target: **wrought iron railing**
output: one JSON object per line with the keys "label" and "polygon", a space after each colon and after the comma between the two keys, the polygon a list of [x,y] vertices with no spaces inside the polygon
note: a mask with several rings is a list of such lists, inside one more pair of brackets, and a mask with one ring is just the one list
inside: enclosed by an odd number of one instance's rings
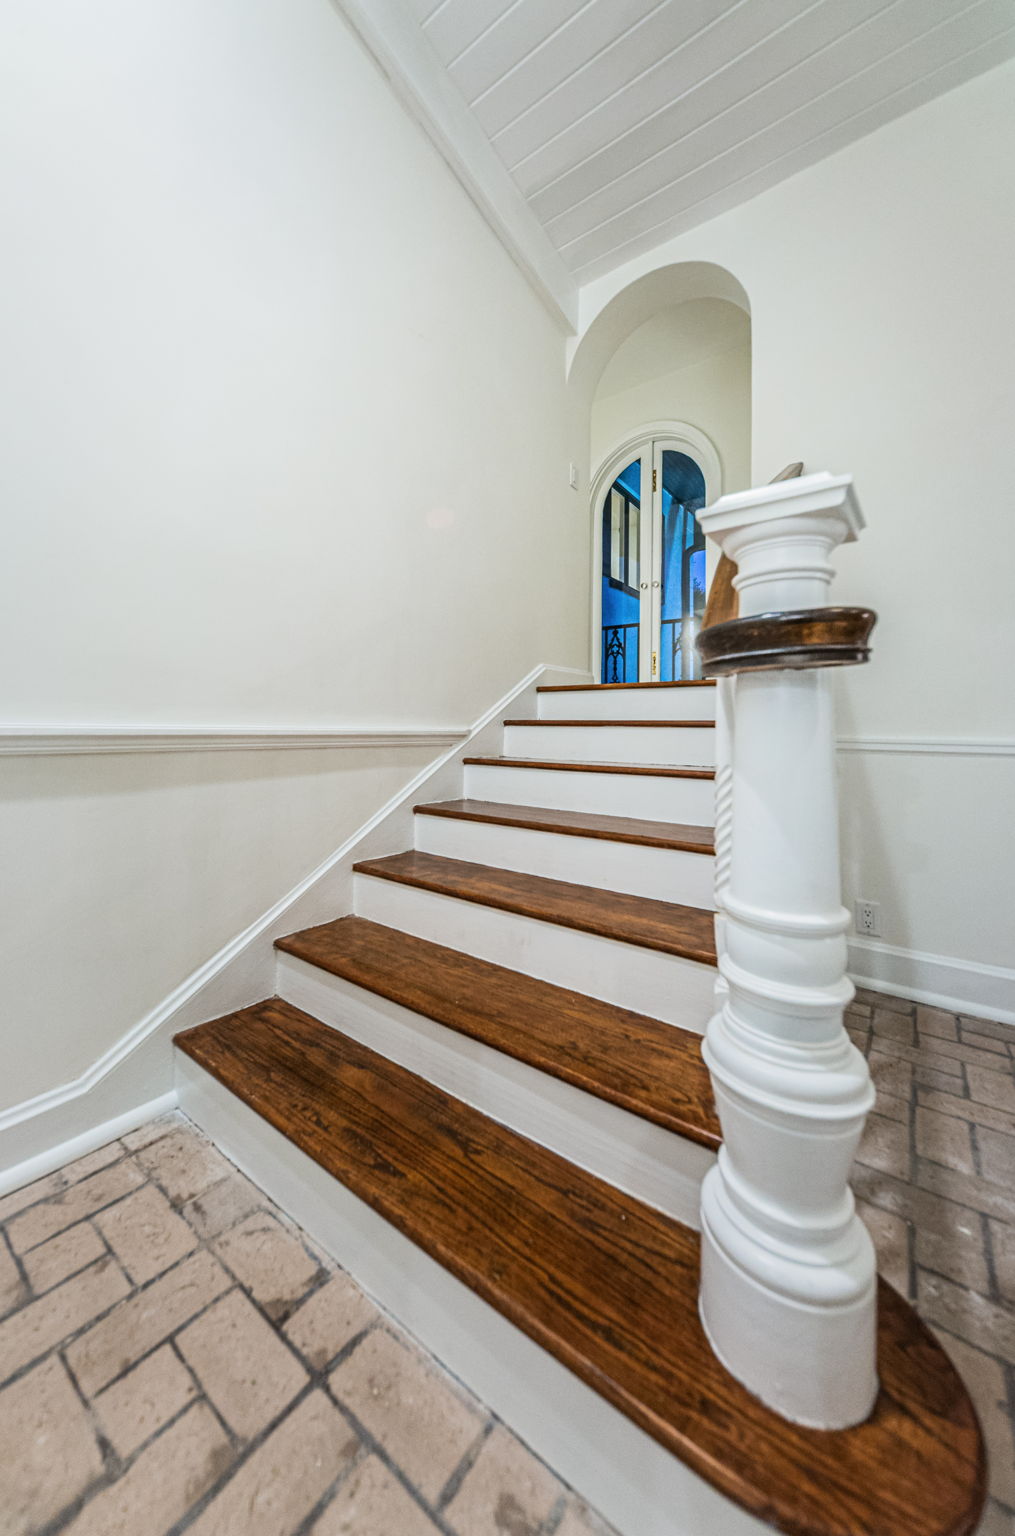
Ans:
{"label": "wrought iron railing", "polygon": [[638,678],[638,646],[640,625],[636,622],[620,625],[604,625],[602,632],[602,656],[601,679],[602,683],[615,683],[636,682]]}

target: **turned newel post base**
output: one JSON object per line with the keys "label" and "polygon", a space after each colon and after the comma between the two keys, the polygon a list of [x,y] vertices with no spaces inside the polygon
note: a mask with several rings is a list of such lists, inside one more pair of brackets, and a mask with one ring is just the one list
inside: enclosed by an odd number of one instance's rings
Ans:
{"label": "turned newel post base", "polygon": [[704,1047],[723,1133],[723,1148],[702,1189],[701,1317],[717,1357],[755,1394],[789,1419],[819,1428],[842,1428],[867,1418],[876,1397],[876,1279],[873,1246],[857,1215],[847,1179],[874,1093],[865,1061],[844,1032],[843,1011],[854,991],[845,974],[847,916],[840,898],[833,709],[826,667],[865,660],[872,613],[825,607],[833,549],[862,526],[848,477],[813,475],[725,498],[698,517],[736,565],[741,618],[702,631],[699,645],[706,674],[737,675],[725,776],[730,849],[718,902],[721,910],[720,984]]}

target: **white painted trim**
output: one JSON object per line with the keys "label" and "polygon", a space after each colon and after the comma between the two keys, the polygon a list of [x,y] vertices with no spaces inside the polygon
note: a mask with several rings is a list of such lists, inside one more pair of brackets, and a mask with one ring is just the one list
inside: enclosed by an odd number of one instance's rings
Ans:
{"label": "white painted trim", "polygon": [[407,787],[385,805],[307,877],[196,970],[77,1077],[0,1112],[0,1170],[44,1154],[74,1126],[78,1135],[90,1134],[93,1125],[125,1112],[121,1105],[152,1099],[167,1089],[171,1078],[170,1036],[177,1031],[270,995],[274,972],[273,939],[292,929],[311,925],[351,909],[351,865],[358,859],[397,851],[412,844],[412,806],[420,798],[452,798],[461,793],[461,756],[482,749],[484,733],[499,731],[503,716],[544,679],[589,679],[586,670],[539,665],[485,713],[467,736],[417,773]]}
{"label": "white painted trim", "polygon": [[934,737],[914,736],[903,737],[849,736],[837,738],[838,751],[858,753],[925,754],[971,756],[1015,756],[1015,738]]}
{"label": "white painted trim", "polygon": [[158,1097],[140,1104],[92,1127],[86,1131],[0,1172],[0,1196],[25,1186],[158,1117],[177,1108],[177,1094],[175,1088]]}
{"label": "white painted trim", "polygon": [[1015,1024],[1015,969],[981,963],[890,945],[878,940],[849,938],[848,974],[856,985],[957,1013]]}
{"label": "white painted trim", "polygon": [[673,420],[647,422],[618,441],[593,475],[590,492],[594,515],[596,506],[621,469],[634,457],[635,453],[656,439],[665,439],[686,444],[702,471],[706,484],[708,505],[722,494],[723,472],[721,456],[713,441],[701,430],[689,423]]}
{"label": "white painted trim", "polygon": [[401,0],[333,0],[382,68],[395,92],[426,133],[558,323],[572,335],[578,327],[578,285],[426,37],[422,28]]}
{"label": "white painted trim", "polygon": [[771,1536],[771,1529],[714,1489],[427,1254],[194,1063],[177,1052],[176,1077],[182,1109],[229,1157],[326,1251],[349,1270],[355,1280],[543,1458],[624,1536]]}
{"label": "white painted trim", "polygon": [[335,728],[263,727],[242,726],[218,728],[191,726],[170,729],[162,726],[41,726],[9,724],[0,726],[0,755],[30,756],[184,752],[236,750],[306,750],[328,748],[425,747],[450,748],[467,736],[468,726],[379,727],[361,726]]}

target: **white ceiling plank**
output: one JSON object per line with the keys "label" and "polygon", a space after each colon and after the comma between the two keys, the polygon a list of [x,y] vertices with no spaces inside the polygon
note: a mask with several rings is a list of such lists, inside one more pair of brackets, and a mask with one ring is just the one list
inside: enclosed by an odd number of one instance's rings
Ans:
{"label": "white ceiling plank", "polygon": [[574,17],[584,0],[519,0],[449,67],[450,74],[470,104],[529,56],[533,50]]}
{"label": "white ceiling plank", "polygon": [[672,1],[660,10],[653,11],[608,49],[595,56],[494,138],[494,145],[508,166],[515,168],[560,137],[579,127],[583,119],[610,97],[630,84],[660,59],[731,8],[730,0],[689,0],[681,6]]}
{"label": "white ceiling plank", "polygon": [[332,0],[353,22],[396,88],[559,322],[574,328],[578,285],[754,195],[1015,53],[1015,0],[606,0]]}
{"label": "white ceiling plank", "polygon": [[758,134],[709,160],[639,205],[562,247],[562,255],[573,271],[610,257],[612,261],[636,239],[652,236],[723,190],[779,162],[799,149],[870,112],[924,77],[946,70],[959,51],[1003,42],[1012,28],[1011,0],[982,0],[966,12],[943,22],[913,43],[900,48]]}
{"label": "white ceiling plank", "polygon": [[672,0],[592,0],[573,15],[570,20],[472,102],[473,109],[486,132],[492,137],[534,106],[584,65],[606,49],[618,46],[621,38],[650,15],[669,6]]}
{"label": "white ceiling plank", "polygon": [[667,56],[662,56],[637,81],[604,102],[588,116],[511,170],[512,174],[541,217],[554,215],[574,200],[567,190],[581,166],[652,113],[664,108],[701,80],[708,78],[738,56],[749,53],[756,45],[821,0],[766,0],[762,6],[750,1],[716,20]]}
{"label": "white ceiling plank", "polygon": [[519,0],[444,0],[427,22],[425,28],[428,40],[446,67],[458,57],[490,27],[496,24]]}
{"label": "white ceiling plank", "polygon": [[334,0],[376,59],[407,107],[422,126],[559,324],[573,332],[577,325],[577,289],[560,256],[438,60],[421,29],[400,0]]}
{"label": "white ceiling plank", "polygon": [[413,15],[421,24],[425,23],[444,2],[444,0],[405,0]]}
{"label": "white ceiling plank", "polygon": [[[749,91],[735,66],[723,74],[721,99],[702,89],[684,102],[686,112],[661,114],[632,132],[629,145],[617,146],[618,155],[600,165],[599,190],[557,218],[544,221],[558,247],[630,208],[694,169],[696,165],[752,137],[864,69],[871,58],[890,53],[933,27],[941,14],[935,0],[900,0],[886,9],[880,0],[851,0],[860,25],[780,74],[765,69],[766,84]],[[847,12],[838,5],[837,15],[845,22]],[[870,19],[862,21],[865,8]]]}
{"label": "white ceiling plank", "polygon": [[951,60],[938,71],[913,81],[898,92],[791,151],[782,158],[704,198],[678,216],[624,243],[602,256],[574,268],[574,276],[580,286],[590,283],[641,255],[745,203],[920,106],[1015,57],[1015,28]]}

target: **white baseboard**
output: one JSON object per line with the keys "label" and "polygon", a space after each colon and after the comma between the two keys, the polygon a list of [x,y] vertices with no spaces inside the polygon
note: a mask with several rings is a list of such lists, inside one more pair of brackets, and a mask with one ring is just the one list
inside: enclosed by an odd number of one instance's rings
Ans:
{"label": "white baseboard", "polygon": [[139,1104],[122,1112],[114,1118],[98,1122],[79,1134],[0,1172],[0,1196],[31,1183],[158,1117],[176,1108],[178,1097],[174,1088],[155,1099]]}
{"label": "white baseboard", "polygon": [[509,713],[535,713],[535,689],[541,682],[588,680],[588,671],[540,665],[482,716],[469,732],[424,769],[316,869],[187,978],[78,1077],[0,1111],[0,1185],[7,1189],[18,1170],[55,1157],[54,1168],[77,1153],[64,1154],[65,1148],[100,1133],[138,1106],[160,1101],[173,1087],[171,1040],[177,1032],[271,995],[274,981],[274,940],[282,935],[342,915],[352,909],[352,864],[361,859],[380,857],[413,846],[412,807],[421,800],[451,799],[462,795],[462,756],[492,752],[499,743],[500,722]]}
{"label": "white baseboard", "polygon": [[181,1108],[222,1150],[372,1296],[625,1536],[771,1536],[771,1529],[715,1490],[428,1255],[192,1061],[178,1053],[176,1066]]}
{"label": "white baseboard", "polygon": [[952,1012],[1015,1024],[1015,970],[897,947],[875,940],[852,938],[849,942],[849,975],[855,984],[894,996],[906,998]]}

